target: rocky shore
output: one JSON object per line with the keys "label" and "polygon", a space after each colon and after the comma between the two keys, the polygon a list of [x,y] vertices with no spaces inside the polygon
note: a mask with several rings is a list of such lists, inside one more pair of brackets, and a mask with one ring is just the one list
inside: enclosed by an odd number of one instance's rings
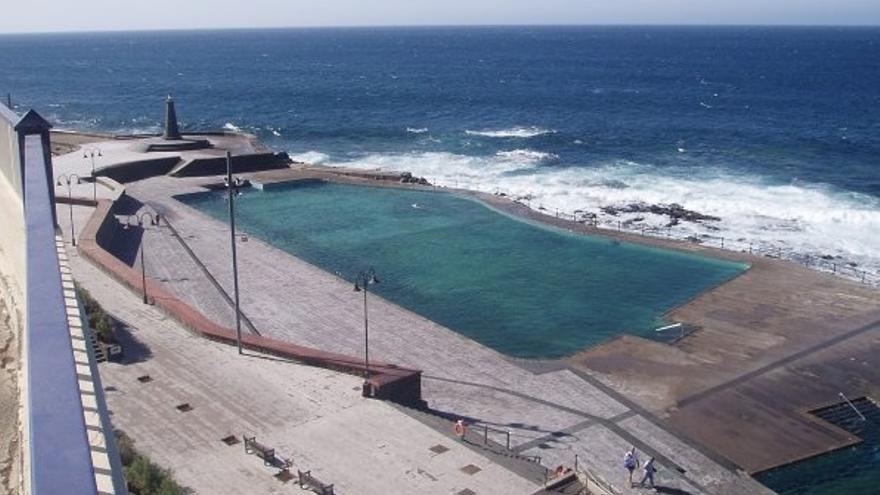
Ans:
{"label": "rocky shore", "polygon": [[669,227],[677,225],[682,221],[685,221],[697,223],[721,221],[720,217],[713,216],[704,214],[693,210],[689,210],[676,203],[668,204],[650,204],[641,202],[639,203],[631,203],[625,206],[620,207],[610,206],[605,206],[600,209],[607,215],[616,216],[623,213],[649,213],[669,217],[669,222],[665,225]]}

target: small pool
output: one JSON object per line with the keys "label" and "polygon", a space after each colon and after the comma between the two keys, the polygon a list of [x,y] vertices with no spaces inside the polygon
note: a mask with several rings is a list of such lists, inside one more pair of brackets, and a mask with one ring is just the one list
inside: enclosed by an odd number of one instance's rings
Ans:
{"label": "small pool", "polygon": [[880,408],[873,400],[861,398],[852,401],[853,406],[860,411],[861,416],[855,413],[851,405],[843,403],[823,409],[814,413],[821,418],[846,430],[862,439],[861,443],[830,453],[761,473],[755,476],[758,480],[781,495],[875,495],[880,493]]}
{"label": "small pool", "polygon": [[[700,256],[576,234],[511,218],[477,201],[446,193],[345,185],[313,181],[286,184],[247,193],[235,202],[239,228],[327,271],[349,276],[373,266],[383,282],[374,288],[381,296],[507,355],[528,358],[559,358],[623,334],[650,336],[668,310],[744,271],[747,265]],[[181,201],[217,219],[227,221],[227,207],[221,193],[209,192],[178,196]]]}

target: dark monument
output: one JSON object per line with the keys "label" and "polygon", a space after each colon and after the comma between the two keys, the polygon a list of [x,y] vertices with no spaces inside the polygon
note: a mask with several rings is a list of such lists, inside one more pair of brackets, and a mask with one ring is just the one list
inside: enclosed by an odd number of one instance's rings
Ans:
{"label": "dark monument", "polygon": [[175,151],[198,150],[212,147],[211,143],[208,139],[196,137],[190,138],[186,138],[180,133],[175,106],[172,96],[168,95],[166,100],[165,113],[165,123],[163,135],[159,138],[152,139],[138,145],[138,149],[144,152],[164,152]]}
{"label": "dark monument", "polygon": [[166,140],[182,140],[178,125],[174,102],[170,94],[168,95],[166,101],[165,129],[163,137]]}
{"label": "dark monument", "polygon": [[[181,133],[178,122],[174,99],[169,95],[165,101],[165,119],[163,132],[149,137],[131,136],[136,138],[131,146],[132,150],[139,153],[158,153],[150,157],[141,157],[133,161],[113,165],[101,168],[101,174],[111,177],[121,182],[128,182],[159,175],[169,175],[179,177],[218,175],[224,173],[227,168],[226,152],[235,152],[235,172],[244,172],[287,168],[291,162],[289,156],[282,152],[275,152],[258,142],[255,136],[238,132],[210,131]],[[199,151],[195,153],[184,153],[180,152]]]}

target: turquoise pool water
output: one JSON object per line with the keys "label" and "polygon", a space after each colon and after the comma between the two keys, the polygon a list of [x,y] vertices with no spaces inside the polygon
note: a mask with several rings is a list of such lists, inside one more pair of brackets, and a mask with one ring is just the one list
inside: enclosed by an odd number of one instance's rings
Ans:
{"label": "turquoise pool water", "polygon": [[[747,269],[746,265],[583,235],[526,223],[493,210],[479,202],[445,193],[310,182],[277,186],[261,191],[249,191],[236,202],[237,222],[242,230],[326,270],[349,278],[360,271],[374,266],[382,283],[374,287],[383,297],[512,357],[560,358],[624,333],[647,336],[662,322],[662,313]],[[182,201],[219,220],[227,221],[227,207],[221,193],[207,192],[177,197]]]}

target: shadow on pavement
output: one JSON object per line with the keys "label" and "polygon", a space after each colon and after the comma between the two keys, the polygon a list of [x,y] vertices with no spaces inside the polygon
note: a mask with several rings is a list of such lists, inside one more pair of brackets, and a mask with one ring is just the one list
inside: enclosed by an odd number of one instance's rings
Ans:
{"label": "shadow on pavement", "polygon": [[147,345],[139,340],[132,334],[131,329],[127,324],[114,318],[116,323],[115,330],[116,339],[123,349],[123,357],[119,362],[123,364],[132,364],[146,361],[152,357],[152,351]]}

